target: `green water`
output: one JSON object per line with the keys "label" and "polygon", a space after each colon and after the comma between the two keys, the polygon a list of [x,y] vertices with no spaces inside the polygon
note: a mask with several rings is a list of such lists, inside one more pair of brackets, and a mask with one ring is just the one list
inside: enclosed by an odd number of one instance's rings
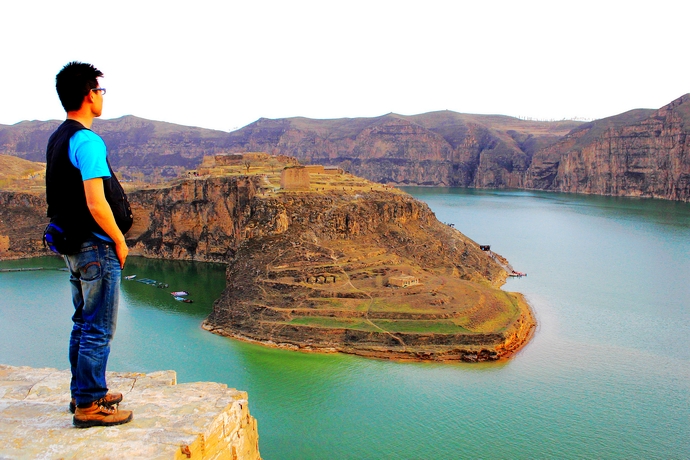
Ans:
{"label": "green water", "polygon": [[[265,459],[454,458],[689,458],[690,443],[690,205],[670,202],[529,192],[410,188],[409,192],[428,203],[442,222],[452,223],[470,237],[509,258],[515,269],[528,273],[528,277],[509,281],[504,288],[525,293],[540,323],[532,342],[509,363],[472,365],[385,362],[343,355],[300,354],[255,346],[212,335],[198,327],[224,286],[224,266],[131,258],[124,272],[169,283],[168,290],[124,280],[118,328],[108,369],[146,372],[175,368],[180,381],[215,380],[249,392],[251,413],[259,420],[260,450]],[[66,272],[46,270],[38,272],[0,273],[0,363],[65,368],[71,306]],[[2,262],[0,267],[23,266],[61,267],[61,259]],[[168,292],[182,289],[190,291],[194,304],[177,303]]]}

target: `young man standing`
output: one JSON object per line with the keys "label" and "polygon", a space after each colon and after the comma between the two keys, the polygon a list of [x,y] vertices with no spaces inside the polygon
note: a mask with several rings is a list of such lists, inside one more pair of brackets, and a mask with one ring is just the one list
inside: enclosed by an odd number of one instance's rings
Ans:
{"label": "young man standing", "polygon": [[101,115],[105,88],[99,87],[98,79],[104,75],[91,64],[72,62],[63,67],[56,77],[56,87],[59,98],[67,114],[66,119],[50,137],[47,150],[46,192],[49,217],[77,242],[76,248],[63,255],[69,270],[74,308],[73,323],[69,346],[69,357],[72,375],[70,411],[74,413],[73,424],[78,427],[118,425],[132,420],[132,411],[119,410],[118,404],[122,401],[122,394],[108,392],[105,376],[110,346],[116,327],[121,272],[128,254],[124,234],[132,225],[132,217],[125,195],[107,160],[105,142],[90,130],[94,119]]}

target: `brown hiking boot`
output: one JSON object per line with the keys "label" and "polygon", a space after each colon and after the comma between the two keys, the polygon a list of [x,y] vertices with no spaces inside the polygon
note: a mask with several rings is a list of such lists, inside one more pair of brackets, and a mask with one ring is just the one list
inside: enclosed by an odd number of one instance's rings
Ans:
{"label": "brown hiking boot", "polygon": [[78,428],[84,428],[96,426],[109,426],[118,425],[130,422],[133,417],[132,411],[124,410],[120,410],[114,406],[105,406],[99,401],[92,402],[89,407],[83,408],[77,406],[75,412],[73,419],[74,426]]}
{"label": "brown hiking boot", "polygon": [[[108,407],[119,404],[123,398],[123,394],[116,392],[108,393],[102,398],[96,402]],[[69,404],[69,411],[74,415],[76,408],[76,401],[73,397]]]}

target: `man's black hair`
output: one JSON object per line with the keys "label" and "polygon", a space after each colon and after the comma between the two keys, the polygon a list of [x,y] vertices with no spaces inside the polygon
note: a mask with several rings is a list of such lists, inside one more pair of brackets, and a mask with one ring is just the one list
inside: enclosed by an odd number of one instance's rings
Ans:
{"label": "man's black hair", "polygon": [[56,89],[62,105],[66,112],[75,111],[80,109],[85,96],[93,89],[98,87],[97,78],[104,76],[102,72],[90,64],[73,61],[64,66],[56,76]]}

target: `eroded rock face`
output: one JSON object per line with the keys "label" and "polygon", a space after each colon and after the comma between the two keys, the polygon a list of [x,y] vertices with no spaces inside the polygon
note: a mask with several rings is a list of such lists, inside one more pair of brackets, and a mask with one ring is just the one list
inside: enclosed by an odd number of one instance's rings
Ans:
{"label": "eroded rock face", "polygon": [[0,191],[0,259],[9,259],[29,257],[46,254],[50,252],[44,248],[42,240],[43,231],[49,221],[46,215],[47,205],[43,196],[26,193]]}
{"label": "eroded rock face", "polygon": [[[190,180],[169,188],[135,191],[129,195],[135,219],[135,225],[127,235],[133,254],[177,259],[225,262],[232,257],[244,237],[245,223],[252,211],[250,203],[257,192],[258,178],[246,178],[229,179]],[[280,226],[279,220],[275,225]]]}
{"label": "eroded rock face", "polygon": [[590,123],[573,132],[557,144],[536,154],[527,175],[526,187],[557,191],[611,195],[652,197],[686,201],[690,200],[690,160],[688,138],[690,127],[690,95],[686,95],[657,111],[642,110],[632,111],[619,116]]}

